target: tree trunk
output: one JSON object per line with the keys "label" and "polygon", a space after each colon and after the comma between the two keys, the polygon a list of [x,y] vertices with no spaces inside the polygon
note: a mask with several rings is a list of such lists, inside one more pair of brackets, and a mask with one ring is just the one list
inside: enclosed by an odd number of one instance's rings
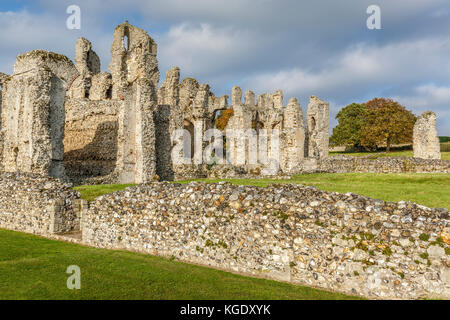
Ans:
{"label": "tree trunk", "polygon": [[390,152],[391,143],[390,138],[391,137],[388,137],[386,143],[386,152]]}

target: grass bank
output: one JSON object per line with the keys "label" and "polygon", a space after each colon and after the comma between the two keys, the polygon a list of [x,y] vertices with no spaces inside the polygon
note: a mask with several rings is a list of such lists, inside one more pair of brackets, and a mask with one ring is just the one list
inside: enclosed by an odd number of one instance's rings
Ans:
{"label": "grass bank", "polygon": [[[27,234],[0,229],[0,300],[7,299],[161,299],[169,300],[176,299],[307,299],[351,299],[358,298],[336,293],[268,280],[251,278],[153,256],[121,251],[92,248],[43,238]],[[76,265],[80,267],[81,275],[81,290],[69,290],[66,285],[67,279],[70,275],[65,273],[69,265]]]}
{"label": "grass bank", "polygon": [[[320,173],[316,174],[305,174],[295,175],[291,180],[255,179],[199,179],[195,180],[211,183],[221,181],[228,181],[235,184],[246,185],[251,185],[264,187],[271,183],[293,183],[314,186],[325,191],[333,191],[343,193],[350,192],[388,201],[393,201],[397,202],[403,200],[418,203],[430,207],[441,207],[450,209],[450,193],[447,188],[450,184],[450,174],[434,174],[429,173],[425,174],[414,173],[410,174],[388,174],[354,173],[335,174],[325,173]],[[84,199],[93,200],[93,197],[123,189],[130,185],[95,185],[78,187],[74,188],[79,191]],[[193,180],[177,181],[183,183],[187,183]]]}
{"label": "grass bank", "polygon": [[[339,152],[340,151],[329,152],[329,156],[338,155],[345,155],[359,157],[366,157],[369,159],[376,159],[386,157],[406,157],[413,158],[413,150],[403,150],[401,151],[393,151],[388,153],[384,152],[343,152],[345,151]],[[441,160],[450,160],[450,151],[441,151]],[[442,145],[446,145],[448,150],[450,150],[450,143],[441,143],[441,149],[443,149]]]}

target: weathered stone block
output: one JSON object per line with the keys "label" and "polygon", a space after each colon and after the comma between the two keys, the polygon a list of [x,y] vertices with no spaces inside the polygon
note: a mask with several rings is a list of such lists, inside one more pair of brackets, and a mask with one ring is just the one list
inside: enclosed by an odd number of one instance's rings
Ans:
{"label": "weathered stone block", "polygon": [[418,118],[414,126],[413,137],[413,144],[414,156],[415,158],[432,159],[441,159],[440,146],[439,139],[437,135],[436,124],[436,117],[435,113],[430,111],[426,111],[420,116]]}

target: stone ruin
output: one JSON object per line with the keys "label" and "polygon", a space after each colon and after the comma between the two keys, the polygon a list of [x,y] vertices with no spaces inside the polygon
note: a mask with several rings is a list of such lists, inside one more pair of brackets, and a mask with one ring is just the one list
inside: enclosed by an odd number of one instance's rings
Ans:
{"label": "stone ruin", "polygon": [[[246,158],[230,156],[231,161],[220,165],[256,170],[262,174],[290,173],[301,171],[304,165],[328,156],[329,104],[313,96],[308,107],[305,122],[301,108],[296,98],[290,99],[287,106],[283,106],[283,94],[280,90],[255,96],[252,91],[247,91],[242,102],[242,90],[233,86],[231,104],[228,106],[228,96],[216,97],[208,84],[200,84],[193,78],[180,79],[180,71],[177,66],[168,71],[162,85],[158,88],[159,77],[156,43],[146,32],[125,22],[115,28],[111,52],[110,72],[101,72],[100,60],[87,39],[81,38],[77,40],[75,63],[63,55],[40,50],[35,50],[18,56],[11,76],[0,74],[0,81],[2,89],[0,135],[0,165],[3,171],[36,173],[68,180],[77,183],[141,183],[158,178],[166,180],[207,176],[207,166],[202,161],[202,154],[208,142],[203,141],[203,133],[215,127],[215,120],[223,110],[233,109],[233,114],[229,120],[226,129],[254,131],[257,137],[267,135],[270,143],[265,147],[244,137],[232,137],[227,142],[227,155],[237,154],[236,149],[244,146]],[[255,145],[258,153],[269,160],[264,163],[252,163],[248,160]],[[178,149],[187,162],[180,165],[172,160],[173,151],[180,142],[184,146]],[[189,138],[182,141],[173,137],[176,129],[185,129]],[[271,162],[275,152],[279,152],[279,161],[274,172],[266,169],[275,165]],[[275,130],[279,131],[279,141],[269,140]]]}
{"label": "stone ruin", "polygon": [[414,126],[413,133],[413,144],[414,158],[431,159],[441,159],[440,146],[440,142],[437,134],[436,125],[436,113],[429,111],[427,111],[418,117]]}

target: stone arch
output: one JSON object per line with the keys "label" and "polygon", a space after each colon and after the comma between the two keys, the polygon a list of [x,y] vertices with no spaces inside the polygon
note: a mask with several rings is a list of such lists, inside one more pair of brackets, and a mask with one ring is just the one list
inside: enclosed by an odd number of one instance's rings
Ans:
{"label": "stone arch", "polygon": [[183,129],[185,130],[185,134],[183,138],[183,157],[185,160],[189,159],[189,160],[193,159],[194,155],[194,132],[195,132],[193,123],[189,120],[188,119],[184,119],[183,124]]}
{"label": "stone arch", "polygon": [[122,44],[125,51],[128,52],[129,50],[130,42],[129,29],[130,28],[126,27],[124,29],[124,34],[122,38]]}
{"label": "stone arch", "polygon": [[310,124],[310,131],[314,131],[316,128],[316,121],[314,117],[311,117]]}

